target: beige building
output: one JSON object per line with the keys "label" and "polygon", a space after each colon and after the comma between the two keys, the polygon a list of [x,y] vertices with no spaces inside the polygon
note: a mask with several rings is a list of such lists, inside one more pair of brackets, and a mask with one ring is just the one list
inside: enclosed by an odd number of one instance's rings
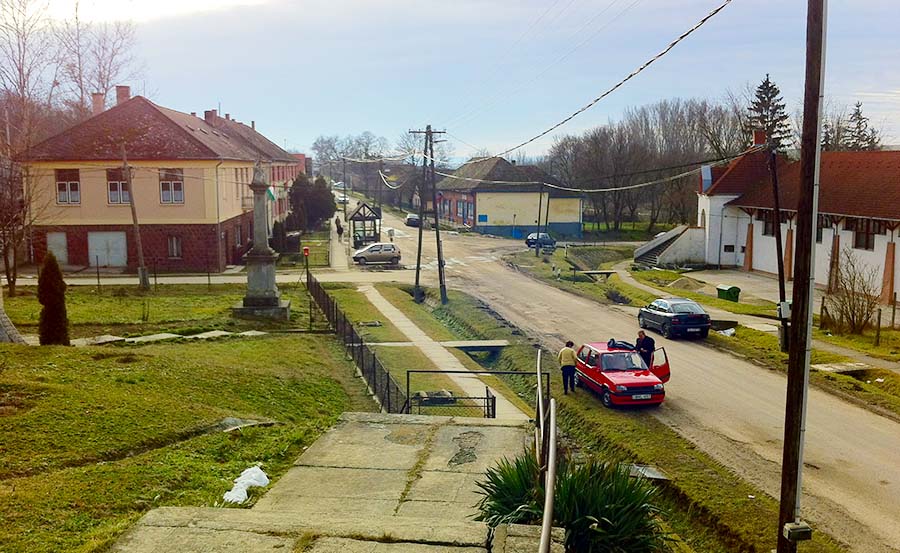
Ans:
{"label": "beige building", "polygon": [[[128,87],[117,87],[117,106],[103,112],[101,106],[90,119],[33,147],[25,156],[26,185],[36,221],[31,249],[37,263],[51,250],[63,265],[86,266],[136,267],[137,259],[130,205],[132,192],[140,224],[145,261],[151,269],[162,271],[222,271],[226,265],[238,263],[249,246],[252,234],[252,196],[249,186],[255,164],[260,163],[272,185],[269,206],[269,223],[288,214],[287,190],[296,175],[303,171],[297,159],[258,133],[253,122],[250,127],[209,109],[202,118],[158,106],[140,96],[130,98]],[[130,168],[130,181],[123,168],[123,153]]]}

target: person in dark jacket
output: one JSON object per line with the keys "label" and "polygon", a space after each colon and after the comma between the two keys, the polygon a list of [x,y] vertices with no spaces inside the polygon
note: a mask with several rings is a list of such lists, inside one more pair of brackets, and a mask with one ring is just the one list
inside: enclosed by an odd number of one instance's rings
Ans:
{"label": "person in dark jacket", "polygon": [[653,354],[655,350],[655,342],[652,337],[647,336],[643,330],[639,331],[637,340],[635,345],[638,352],[649,369],[651,366]]}

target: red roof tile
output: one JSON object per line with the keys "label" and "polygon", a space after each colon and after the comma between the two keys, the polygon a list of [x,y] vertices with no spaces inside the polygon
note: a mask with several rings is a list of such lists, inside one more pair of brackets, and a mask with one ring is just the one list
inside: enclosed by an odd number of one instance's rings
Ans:
{"label": "red roof tile", "polygon": [[[737,158],[723,168],[713,168],[713,182],[706,195],[740,195],[760,180],[769,178],[768,157],[769,153],[763,150],[750,153]],[[785,163],[785,159],[780,157],[780,163]]]}
{"label": "red roof tile", "polygon": [[[893,220],[900,220],[900,151],[876,151],[872,152],[822,152],[820,172],[819,213]],[[779,168],[779,190],[781,209],[796,212],[800,194],[800,162],[792,162]],[[729,205],[750,208],[774,208],[771,183],[767,177],[752,185],[741,197],[731,201]]]}
{"label": "red roof tile", "polygon": [[[288,154],[248,127],[240,124],[212,126],[197,117],[159,106],[140,96],[136,96],[34,146],[22,156],[25,161],[105,161],[121,159],[121,148],[124,143],[129,160],[210,160],[221,159],[251,161],[293,160]],[[243,130],[237,127],[243,127],[260,138],[251,140]]]}

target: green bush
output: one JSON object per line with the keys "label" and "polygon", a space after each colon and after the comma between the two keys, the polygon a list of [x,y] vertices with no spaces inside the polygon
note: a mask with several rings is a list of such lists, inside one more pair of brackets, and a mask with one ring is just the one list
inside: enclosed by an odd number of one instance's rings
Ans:
{"label": "green bush", "polygon": [[66,287],[61,270],[53,253],[49,252],[45,258],[38,280],[38,300],[42,307],[39,320],[39,340],[41,345],[70,345],[67,313],[65,302],[65,293]]}
{"label": "green bush", "polygon": [[[654,505],[658,492],[651,484],[642,479],[631,477],[629,466],[606,463],[591,459],[584,463],[576,465],[561,460],[557,476],[554,505],[554,524],[566,530],[565,550],[575,553],[653,553],[666,551],[667,536],[660,524],[658,516],[660,509]],[[506,523],[539,524],[543,514],[544,491],[539,478],[540,470],[533,452],[527,452],[511,461],[505,459],[486,471],[485,480],[477,483],[482,497],[476,505],[480,513],[476,518],[493,527]]]}

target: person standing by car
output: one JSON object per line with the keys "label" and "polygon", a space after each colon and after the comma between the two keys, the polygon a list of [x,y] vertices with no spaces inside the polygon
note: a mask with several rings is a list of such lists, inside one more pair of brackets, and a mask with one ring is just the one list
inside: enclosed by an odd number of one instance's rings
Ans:
{"label": "person standing by car", "polygon": [[575,342],[567,341],[564,348],[561,349],[558,354],[558,362],[562,371],[564,390],[564,394],[568,394],[570,388],[574,394],[575,387],[576,353],[573,348]]}
{"label": "person standing by car", "polygon": [[647,336],[643,330],[639,331],[637,340],[635,346],[640,356],[643,360],[648,368],[651,368],[652,357],[655,350],[655,342],[652,337]]}

